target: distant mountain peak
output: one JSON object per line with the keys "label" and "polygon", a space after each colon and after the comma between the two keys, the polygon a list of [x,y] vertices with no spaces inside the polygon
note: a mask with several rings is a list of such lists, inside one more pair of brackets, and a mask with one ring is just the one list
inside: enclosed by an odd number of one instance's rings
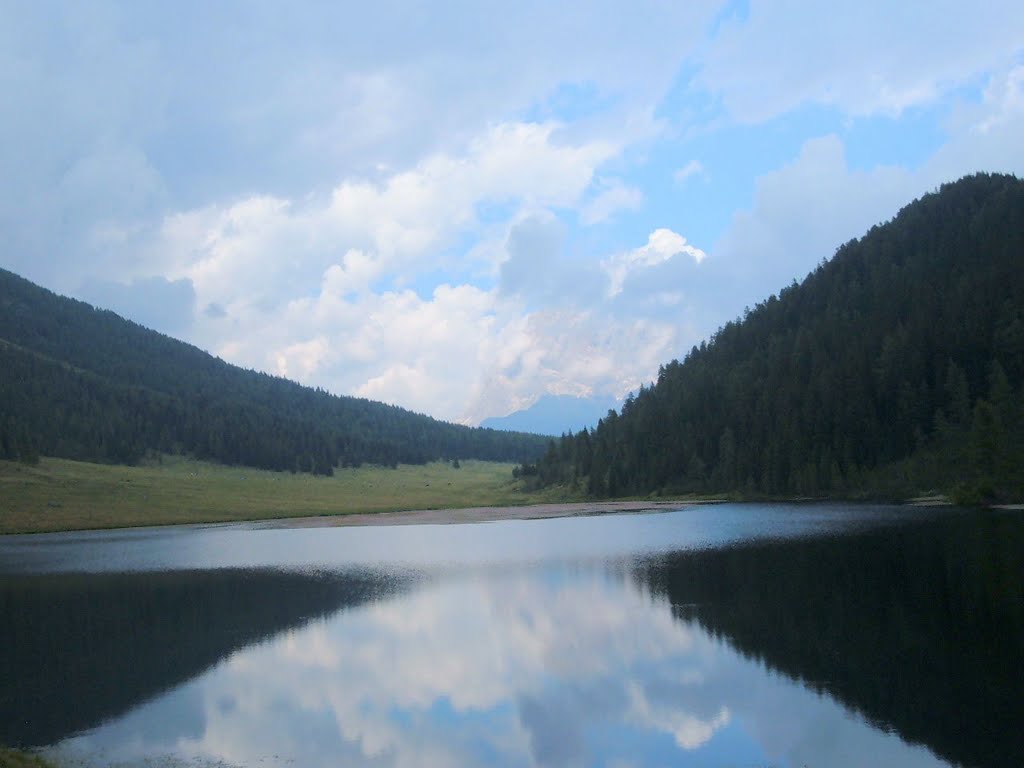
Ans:
{"label": "distant mountain peak", "polygon": [[578,432],[585,428],[592,428],[607,414],[608,410],[617,408],[619,403],[615,398],[608,396],[598,396],[583,398],[567,395],[543,395],[530,407],[502,417],[492,417],[484,420],[480,426],[485,428],[556,436],[569,432]]}

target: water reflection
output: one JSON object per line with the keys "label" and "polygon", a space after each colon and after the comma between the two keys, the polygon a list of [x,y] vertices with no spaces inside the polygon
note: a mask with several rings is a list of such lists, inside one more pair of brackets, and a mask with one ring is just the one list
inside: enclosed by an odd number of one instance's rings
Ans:
{"label": "water reflection", "polygon": [[1015,516],[993,513],[947,517],[925,525],[871,530],[854,536],[812,538],[799,541],[767,542],[652,560],[637,569],[638,577],[671,602],[677,618],[696,621],[711,634],[724,638],[742,653],[832,696],[876,723],[963,765],[1024,766],[1024,697],[1019,683],[1024,658],[1024,521]]}
{"label": "water reflection", "polygon": [[[52,686],[89,710],[87,690],[109,676],[118,701],[93,707],[89,720],[58,712],[39,739],[65,738],[56,751],[85,765],[134,764],[154,758],[225,765],[479,765],[908,766],[1024,764],[1018,726],[1024,717],[1017,679],[1024,654],[1023,523],[1008,516],[952,516],[902,525],[836,526],[836,535],[804,535],[674,551],[645,547],[629,556],[487,561],[474,557],[412,572],[398,568],[301,573],[228,569],[190,572],[174,599],[157,598],[184,574],[135,574],[146,586],[132,598],[132,588],[89,587],[109,604],[126,603],[122,617],[104,625],[131,634],[142,617],[164,614],[133,649],[109,643],[79,656],[58,636],[44,650],[67,657],[62,671],[0,689],[3,702]],[[19,596],[6,586],[4,616],[39,615],[37,624],[88,636],[89,622],[59,615],[96,612],[78,585],[75,598],[60,598],[61,579],[130,579],[126,576],[21,576],[3,584],[44,584]],[[500,549],[503,526],[466,526],[486,552]],[[613,536],[627,523],[667,526],[672,516],[615,518]],[[187,661],[168,672],[176,653],[192,642],[204,650],[180,651]],[[543,522],[533,524],[539,536],[568,529]],[[3,673],[18,676],[17,662]]]}
{"label": "water reflection", "polygon": [[334,569],[359,567],[377,569],[383,564],[421,569],[545,562],[549,560],[599,561],[642,554],[707,548],[766,538],[778,539],[828,534],[922,518],[930,513],[889,506],[841,505],[722,505],[692,507],[660,514],[630,514],[463,525],[272,529],[242,524],[7,536],[0,536],[0,572],[72,572],[77,573],[140,572],[221,568]]}
{"label": "water reflection", "polygon": [[295,573],[250,569],[133,574],[27,574],[0,576],[0,708],[0,743],[19,746],[41,746],[100,723],[199,674],[234,651],[341,609],[376,599],[401,587],[411,576],[391,573],[387,579],[370,572]]}
{"label": "water reflection", "polygon": [[799,765],[810,755],[816,765],[861,765],[864,754],[884,765],[939,766],[937,759],[853,718],[841,707],[743,657],[695,623],[674,618],[668,603],[618,574],[551,568],[544,572],[436,581],[414,592],[344,612],[236,654],[208,674],[116,722],[63,744],[64,754],[98,756],[104,761],[130,761],[144,755],[171,754],[186,762],[196,758],[242,766],[286,763],[307,766],[368,765]]}

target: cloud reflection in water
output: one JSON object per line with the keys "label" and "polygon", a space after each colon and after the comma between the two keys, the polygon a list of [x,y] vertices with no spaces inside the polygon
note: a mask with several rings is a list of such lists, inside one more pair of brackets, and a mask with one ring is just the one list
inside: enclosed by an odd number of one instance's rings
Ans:
{"label": "cloud reflection in water", "polygon": [[669,764],[682,765],[822,764],[852,766],[868,764],[942,765],[925,750],[904,745],[896,736],[872,730],[835,703],[767,670],[694,624],[674,618],[668,602],[619,572],[550,564],[539,569],[472,570],[421,583],[414,591],[346,610],[239,651],[207,673],[113,722],[61,744],[64,754],[128,761],[160,755],[232,765],[384,766]]}

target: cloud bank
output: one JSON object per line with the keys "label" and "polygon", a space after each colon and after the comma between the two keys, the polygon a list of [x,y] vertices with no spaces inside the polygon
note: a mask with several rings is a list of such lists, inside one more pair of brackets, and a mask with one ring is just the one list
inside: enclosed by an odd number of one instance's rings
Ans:
{"label": "cloud bank", "polygon": [[801,277],[842,243],[944,181],[978,170],[1024,173],[1024,11],[1017,2],[868,4],[843,13],[807,2],[594,4],[441,5],[427,14],[387,2],[359,9],[312,2],[298,12],[261,4],[194,4],[168,9],[109,0],[85,7],[14,5],[0,10],[0,65],[6,88],[0,107],[0,221],[6,240],[1,266],[197,344],[233,362],[468,423],[528,406],[543,394],[622,396],[749,305]]}

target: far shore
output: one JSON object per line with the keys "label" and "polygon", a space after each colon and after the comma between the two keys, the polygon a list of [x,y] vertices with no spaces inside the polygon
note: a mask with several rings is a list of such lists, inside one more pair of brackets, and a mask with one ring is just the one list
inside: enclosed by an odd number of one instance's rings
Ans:
{"label": "far shore", "polygon": [[[741,496],[689,496],[589,501],[566,489],[531,490],[513,477],[513,465],[466,460],[457,469],[446,463],[386,468],[368,466],[338,470],[332,478],[217,465],[179,457],[163,457],[159,462],[140,466],[99,465],[44,457],[34,466],[0,460],[0,535],[139,528],[174,525],[232,525],[266,528],[456,524],[666,510],[724,501],[777,502],[790,503],[839,501],[826,498],[745,498]],[[933,492],[902,502],[915,506],[942,506],[950,503],[946,496]]]}

